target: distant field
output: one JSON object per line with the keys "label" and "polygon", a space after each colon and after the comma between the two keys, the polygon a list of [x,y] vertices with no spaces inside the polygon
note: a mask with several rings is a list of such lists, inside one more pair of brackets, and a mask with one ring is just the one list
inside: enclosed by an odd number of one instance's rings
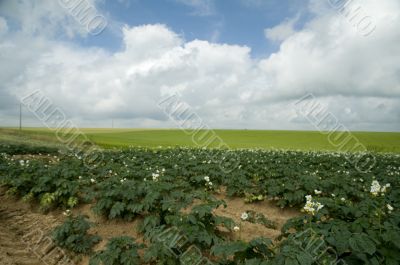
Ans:
{"label": "distant field", "polygon": [[[331,145],[326,134],[314,131],[280,131],[246,130],[214,130],[215,135],[219,137],[231,148],[253,148],[276,149],[299,150],[339,150]],[[82,132],[92,141],[100,146],[108,148],[115,147],[141,146],[152,147],[184,146],[191,147],[197,146],[192,137],[198,139],[201,134],[207,135],[205,138],[210,140],[212,133],[204,131],[197,134],[191,133],[187,134],[183,131],[175,129],[159,129],[155,130],[149,129],[82,129]],[[387,152],[393,152],[400,153],[400,133],[372,132],[352,132],[352,135],[357,139],[370,151]],[[57,144],[55,132],[47,129],[37,128],[28,128],[20,132],[14,129],[0,129],[0,140],[7,141],[13,141],[44,142],[50,144]],[[214,144],[209,147],[215,147]]]}

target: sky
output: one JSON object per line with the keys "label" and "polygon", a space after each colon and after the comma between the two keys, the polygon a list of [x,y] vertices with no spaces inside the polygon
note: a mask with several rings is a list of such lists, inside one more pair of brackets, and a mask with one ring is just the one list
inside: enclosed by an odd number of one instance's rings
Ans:
{"label": "sky", "polygon": [[[80,127],[106,127],[135,128],[174,128],[178,126],[159,106],[159,101],[175,93],[209,128],[315,130],[319,127],[299,113],[294,104],[309,94],[346,129],[361,131],[400,131],[400,2],[396,0],[146,0],[0,0],[0,126],[18,126],[20,99],[38,90],[51,102],[51,106],[60,110],[68,121]],[[50,124],[34,115],[28,106],[22,106],[23,126],[45,127]]]}

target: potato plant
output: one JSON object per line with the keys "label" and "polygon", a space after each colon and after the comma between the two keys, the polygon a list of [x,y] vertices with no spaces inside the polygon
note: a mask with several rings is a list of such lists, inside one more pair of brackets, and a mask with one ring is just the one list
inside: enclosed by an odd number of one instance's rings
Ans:
{"label": "potato plant", "polygon": [[91,252],[94,245],[98,243],[102,239],[98,236],[88,234],[88,230],[92,225],[85,216],[80,215],[75,217],[68,217],[64,223],[54,229],[52,236],[54,240],[57,245],[75,253],[82,253],[86,254]]}
{"label": "potato plant", "polygon": [[121,236],[110,239],[107,244],[105,249],[97,252],[92,256],[90,260],[89,265],[137,265],[141,264],[140,261],[140,257],[137,251],[142,248],[142,244],[137,244],[133,238],[125,236]]}
{"label": "potato plant", "polygon": [[[209,149],[179,148],[154,149],[138,148],[103,152],[104,159],[97,166],[89,169],[75,154],[55,153],[51,150],[40,149],[41,155],[36,159],[17,158],[15,154],[39,153],[29,148],[8,146],[0,148],[0,183],[9,193],[28,201],[41,203],[43,208],[50,209],[56,208],[69,209],[83,203],[93,203],[93,211],[110,219],[121,219],[132,220],[139,217],[143,220],[139,229],[145,240],[143,262],[165,264],[179,264],[181,258],[173,254],[162,242],[153,239],[165,229],[177,227],[184,233],[188,244],[198,247],[203,255],[216,264],[333,264],[343,262],[347,264],[400,264],[400,156],[396,154],[374,154],[377,163],[367,172],[359,172],[349,160],[361,155],[330,152],[312,152],[265,150],[237,150],[233,151]],[[255,239],[248,242],[234,241],[235,225],[232,220],[215,215],[213,211],[216,207],[222,207],[224,203],[213,198],[214,193],[226,189],[226,196],[240,196],[248,203],[269,200],[283,208],[291,207],[303,212],[300,216],[289,220],[282,229],[282,233],[278,241],[271,243],[266,239]],[[275,227],[272,222],[256,213],[248,212],[252,217],[249,221]],[[237,163],[231,163],[234,168],[229,171],[221,167],[221,161],[235,158]],[[323,250],[309,249],[310,242],[319,242]],[[42,155],[53,156],[52,160],[41,159]]]}

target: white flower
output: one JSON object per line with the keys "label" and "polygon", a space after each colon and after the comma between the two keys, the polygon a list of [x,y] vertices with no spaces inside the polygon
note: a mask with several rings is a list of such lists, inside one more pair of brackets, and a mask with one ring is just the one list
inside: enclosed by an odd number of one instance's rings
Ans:
{"label": "white flower", "polygon": [[381,189],[380,191],[383,195],[387,190],[388,187],[389,189],[391,185],[390,184],[390,183],[385,184]]}
{"label": "white flower", "polygon": [[314,215],[315,211],[315,207],[314,209],[313,204],[311,201],[308,201],[303,208],[306,212],[311,214]]}
{"label": "white flower", "polygon": [[246,212],[243,212],[241,215],[241,219],[244,221],[248,219],[249,216],[248,215]]}
{"label": "white flower", "polygon": [[210,178],[207,176],[205,176],[204,179],[206,182],[210,182]]}
{"label": "white flower", "polygon": [[372,195],[377,196],[380,191],[381,191],[381,187],[378,181],[374,180],[371,185],[370,192]]}
{"label": "white flower", "polygon": [[63,215],[66,216],[70,216],[71,215],[71,211],[69,210],[67,210],[63,212]]}
{"label": "white flower", "polygon": [[344,203],[345,199],[344,196],[343,198],[342,196],[341,201],[343,201]]}
{"label": "white flower", "polygon": [[305,206],[303,207],[304,211],[305,211],[310,214],[313,215],[324,207],[325,206],[318,202],[313,202],[312,200],[312,196],[310,195],[306,195],[308,196],[305,196],[307,201],[306,202]]}
{"label": "white flower", "polygon": [[394,208],[389,204],[387,204],[387,208],[389,211],[390,212],[394,210]]}
{"label": "white flower", "polygon": [[82,177],[83,176],[78,176],[78,180],[79,178],[81,181]]}
{"label": "white flower", "polygon": [[315,190],[314,189],[314,193],[317,195],[321,194],[322,192],[323,191]]}
{"label": "white flower", "polygon": [[212,186],[213,184],[211,181],[207,183],[209,186]]}
{"label": "white flower", "polygon": [[152,173],[152,177],[153,181],[157,182],[159,177],[159,174],[157,173]]}
{"label": "white flower", "polygon": [[236,232],[237,232],[241,229],[237,226],[236,226],[232,229]]}
{"label": "white flower", "polygon": [[335,194],[331,194],[332,197],[336,197],[336,195]]}
{"label": "white flower", "polygon": [[96,182],[95,179],[92,178],[90,179],[91,183],[95,183]]}
{"label": "white flower", "polygon": [[318,202],[314,205],[318,208],[315,209],[318,211],[324,207],[325,206]]}

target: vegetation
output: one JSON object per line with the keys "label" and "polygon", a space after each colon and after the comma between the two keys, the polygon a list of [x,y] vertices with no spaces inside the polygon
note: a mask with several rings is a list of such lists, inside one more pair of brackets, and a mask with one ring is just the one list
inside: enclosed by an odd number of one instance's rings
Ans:
{"label": "vegetation", "polygon": [[89,265],[135,265],[140,264],[140,257],[137,251],[143,246],[136,243],[134,239],[130,237],[122,236],[123,237],[112,238],[107,244],[106,249],[95,253],[91,259]]}
{"label": "vegetation", "polygon": [[[214,133],[222,139],[232,149],[243,148],[278,149],[293,150],[316,151],[341,151],[340,147],[334,147],[329,141],[327,134],[322,134],[317,131],[277,131],[255,130],[215,130]],[[81,129],[82,134],[94,143],[104,148],[151,147],[197,147],[192,138],[199,138],[199,134],[207,134],[207,131],[192,132],[185,132],[181,130],[173,129],[156,130],[130,129]],[[400,153],[400,133],[380,132],[352,132],[352,135],[360,141],[368,151],[379,152],[391,152]],[[36,128],[28,129],[21,131],[11,129],[0,129],[0,141],[3,139],[8,141],[12,140],[16,142],[37,142],[41,144],[50,144],[59,145],[55,131],[47,129]],[[338,133],[333,133],[331,138],[338,136]],[[214,144],[207,147],[216,147]],[[210,137],[213,134],[208,132]],[[82,137],[76,139],[84,139]]]}
{"label": "vegetation", "polygon": [[92,251],[92,247],[102,239],[100,237],[88,234],[88,231],[92,224],[87,221],[87,217],[80,215],[76,217],[68,217],[66,221],[61,225],[55,228],[53,232],[53,239],[57,245],[75,253],[89,253]]}
{"label": "vegetation", "polygon": [[[343,261],[350,265],[365,264],[400,264],[400,156],[395,154],[368,154],[375,157],[376,162],[370,170],[361,173],[352,162],[364,154],[354,153],[254,150],[220,150],[181,148],[168,148],[158,149],[136,148],[104,152],[102,161],[95,167],[88,168],[82,159],[71,154],[59,154],[51,159],[46,159],[41,156],[29,160],[7,153],[7,147],[0,156],[0,183],[13,194],[24,198],[28,196],[46,207],[69,209],[86,202],[94,202],[93,212],[110,219],[143,220],[139,230],[144,240],[144,254],[136,254],[140,246],[132,239],[126,238],[111,240],[105,250],[94,255],[93,261],[108,264],[176,264],[180,262],[206,258],[217,264],[334,264]],[[273,227],[273,223],[266,217],[253,212],[242,212],[242,224],[235,223],[232,219],[216,215],[214,209],[224,206],[225,202],[217,199],[213,195],[223,189],[230,196],[238,196],[249,201],[270,200],[281,208],[293,207],[301,210],[303,214],[288,221],[282,229],[282,234],[277,241],[256,237],[248,242],[233,236],[245,222],[254,222]],[[60,246],[76,252],[88,252],[98,239],[87,234],[89,226],[84,217],[68,217],[66,223],[55,230],[55,238]],[[172,235],[164,231],[176,231]],[[182,240],[171,240],[178,237]]]}

